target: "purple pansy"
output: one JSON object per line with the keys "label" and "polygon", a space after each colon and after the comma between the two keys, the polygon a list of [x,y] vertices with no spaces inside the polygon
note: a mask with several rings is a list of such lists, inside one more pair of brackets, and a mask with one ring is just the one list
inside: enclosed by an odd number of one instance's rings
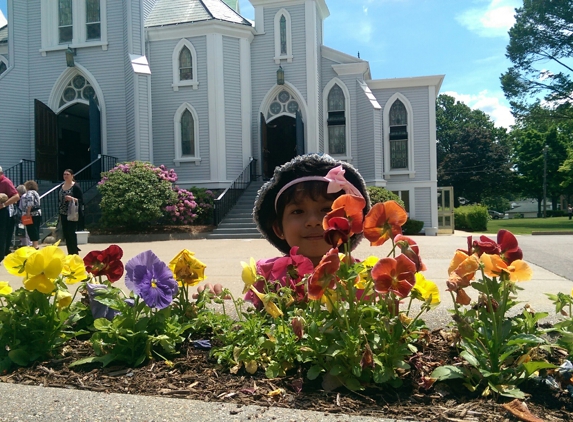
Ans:
{"label": "purple pansy", "polygon": [[170,305],[174,297],[178,291],[178,285],[174,278],[172,272],[165,263],[160,260],[150,249],[139,254],[127,262],[126,267],[125,283],[126,287],[142,298],[149,307],[154,308],[162,309]]}

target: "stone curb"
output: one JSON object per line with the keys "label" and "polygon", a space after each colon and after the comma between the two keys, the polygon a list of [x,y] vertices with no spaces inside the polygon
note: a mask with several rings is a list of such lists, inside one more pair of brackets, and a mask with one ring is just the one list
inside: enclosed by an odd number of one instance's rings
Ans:
{"label": "stone curb", "polygon": [[573,235],[573,231],[532,231],[532,235]]}
{"label": "stone curb", "polygon": [[168,233],[146,234],[122,234],[96,235],[90,234],[88,237],[88,243],[98,244],[99,243],[109,244],[114,243],[152,242],[157,241],[186,240],[204,239],[211,232],[205,232],[203,233]]}

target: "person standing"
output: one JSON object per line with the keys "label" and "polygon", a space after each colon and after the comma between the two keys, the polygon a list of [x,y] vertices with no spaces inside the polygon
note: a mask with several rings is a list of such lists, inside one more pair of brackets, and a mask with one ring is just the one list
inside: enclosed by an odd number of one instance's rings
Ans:
{"label": "person standing", "polygon": [[23,215],[32,216],[33,224],[26,226],[26,231],[30,240],[32,241],[32,245],[35,249],[39,249],[40,225],[41,221],[40,197],[37,191],[38,187],[37,183],[33,180],[27,180],[24,185],[26,192],[22,197],[20,201],[20,208]]}
{"label": "person standing", "polygon": [[68,254],[78,254],[80,250],[78,247],[76,231],[78,221],[68,221],[68,208],[70,203],[74,202],[78,207],[80,211],[82,207],[83,195],[81,190],[74,178],[74,172],[70,169],[65,169],[63,175],[64,181],[59,193],[59,212],[62,225],[63,236],[66,243]]}
{"label": "person standing", "polygon": [[13,229],[10,233],[8,228],[12,227],[10,220],[9,206],[19,201],[20,197],[11,180],[4,176],[2,167],[0,167],[0,192],[8,196],[7,200],[0,205],[0,261],[2,261],[9,252],[10,243],[13,233]]}
{"label": "person standing", "polygon": [[568,210],[567,208],[568,216],[569,220],[571,220],[573,215],[573,208],[571,204],[568,204]]}

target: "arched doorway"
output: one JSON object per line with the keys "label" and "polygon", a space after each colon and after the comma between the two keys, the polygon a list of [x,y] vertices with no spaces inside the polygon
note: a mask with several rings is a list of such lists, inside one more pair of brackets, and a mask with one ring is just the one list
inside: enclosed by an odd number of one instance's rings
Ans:
{"label": "arched doorway", "polygon": [[297,155],[296,128],[296,119],[290,116],[284,115],[271,121],[266,124],[266,142],[263,142],[263,173],[264,178],[271,178],[275,168],[289,161]]}

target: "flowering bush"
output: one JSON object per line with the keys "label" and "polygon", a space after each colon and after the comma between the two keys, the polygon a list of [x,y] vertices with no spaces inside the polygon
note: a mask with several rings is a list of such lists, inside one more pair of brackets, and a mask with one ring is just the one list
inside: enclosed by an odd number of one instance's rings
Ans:
{"label": "flowering bush", "polygon": [[[414,342],[421,339],[425,324],[419,317],[439,302],[439,293],[435,284],[425,279],[419,271],[425,270],[416,244],[413,240],[402,235],[400,227],[408,219],[405,210],[395,201],[375,204],[363,221],[364,198],[343,194],[332,205],[333,210],[324,218],[325,238],[333,247],[315,268],[308,258],[297,254],[299,248],[293,247],[289,256],[243,264],[243,279],[245,283],[246,299],[267,312],[244,313],[233,329],[220,333],[219,340],[225,345],[212,351],[219,362],[228,364],[234,372],[243,366],[250,373],[262,367],[270,378],[282,375],[296,364],[309,364],[307,378],[314,379],[322,374],[325,386],[330,389],[342,384],[355,391],[370,382],[400,385],[400,372],[409,368],[406,358],[416,350]],[[348,242],[351,236],[362,231],[373,246],[381,245],[390,239],[392,248],[388,256],[383,258],[370,257],[362,263],[351,256]],[[415,299],[421,302],[420,312],[411,316],[411,304]],[[402,301],[408,303],[406,310],[400,310]]]}
{"label": "flowering bush", "polygon": [[147,225],[163,223],[181,225],[197,223],[204,224],[212,221],[213,196],[212,191],[195,188],[196,193],[173,185],[177,180],[178,176],[173,169],[167,170],[164,165],[156,167],[149,163],[135,161],[133,162],[121,163],[104,174],[98,185],[102,198],[100,205],[102,212],[102,225],[109,227],[121,226],[133,229]]}
{"label": "flowering bush", "polygon": [[[458,331],[460,354],[467,364],[463,366],[444,366],[433,371],[432,378],[439,380],[461,378],[469,389],[473,391],[481,389],[483,394],[487,395],[492,391],[501,395],[513,397],[525,397],[517,385],[533,375],[539,370],[554,367],[541,358],[541,351],[548,344],[535,324],[548,313],[536,313],[526,307],[522,313],[512,317],[507,314],[516,304],[516,294],[520,289],[515,282],[531,280],[531,270],[527,263],[522,260],[522,252],[514,235],[506,230],[499,230],[496,241],[482,235],[477,241],[468,236],[468,247],[466,251],[458,250],[450,264],[447,285],[454,301],[453,317]],[[468,286],[478,291],[478,300],[473,303],[465,290]],[[476,272],[482,276],[475,280]]]}
{"label": "flowering bush", "polygon": [[167,223],[172,224],[178,224],[187,225],[193,223],[197,216],[197,203],[193,194],[193,193],[185,189],[179,188],[177,186],[173,188],[177,196],[177,197],[174,203],[165,207],[166,216]]}
{"label": "flowering bush", "polygon": [[79,255],[66,255],[56,244],[37,251],[34,247],[23,247],[5,257],[4,266],[10,274],[22,277],[24,287],[14,292],[7,282],[0,282],[0,372],[8,371],[13,365],[26,366],[38,360],[45,359],[52,355],[68,340],[78,333],[72,332],[71,327],[79,318],[78,308],[72,304],[72,296],[67,289],[67,285],[77,283],[86,278],[86,271]]}
{"label": "flowering bush", "polygon": [[139,162],[135,161],[118,165],[109,171],[104,173],[102,179],[97,186],[102,198],[100,205],[102,214],[100,222],[105,227],[125,227],[133,229],[156,223],[164,216],[164,207],[174,202],[177,196],[172,187],[172,183],[176,177],[172,172],[155,167],[148,163]]}

